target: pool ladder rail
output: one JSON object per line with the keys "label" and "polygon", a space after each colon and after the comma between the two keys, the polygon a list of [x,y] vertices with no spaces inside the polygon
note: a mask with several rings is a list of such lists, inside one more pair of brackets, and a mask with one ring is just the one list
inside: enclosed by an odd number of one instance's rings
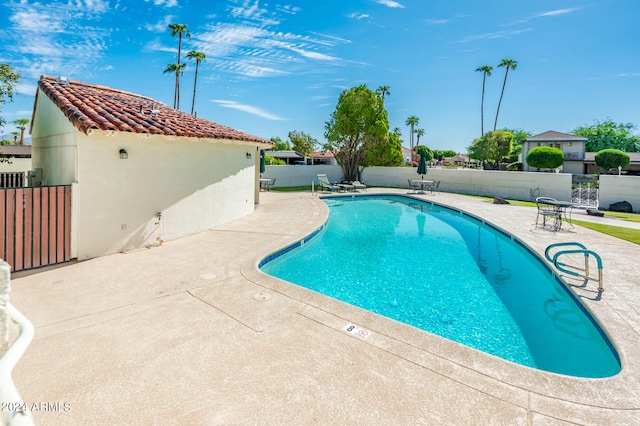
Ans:
{"label": "pool ladder rail", "polygon": [[[598,282],[598,292],[600,293],[604,291],[603,284],[603,272],[602,261],[599,255],[593,251],[588,249],[582,244],[575,242],[568,242],[564,243],[558,243],[549,245],[545,251],[545,256],[548,261],[554,264],[557,269],[565,273],[575,276]],[[584,269],[561,262],[558,259],[563,255],[568,255],[571,254],[584,254],[585,264]],[[598,270],[598,278],[592,277],[589,276],[589,256],[591,255],[596,259]],[[557,252],[552,257],[550,254],[551,250],[559,247],[567,247],[570,249],[563,249]],[[584,274],[579,273],[574,271],[583,271]],[[574,270],[566,269],[570,268]]]}

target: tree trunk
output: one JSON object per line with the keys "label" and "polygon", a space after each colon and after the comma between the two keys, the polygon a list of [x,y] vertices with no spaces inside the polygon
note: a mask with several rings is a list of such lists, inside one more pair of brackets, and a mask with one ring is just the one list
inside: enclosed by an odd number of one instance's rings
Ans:
{"label": "tree trunk", "polygon": [[199,61],[200,60],[196,59],[196,65],[194,81],[194,85],[192,101],[191,115],[194,115],[194,111],[196,92],[196,88],[198,72]]}
{"label": "tree trunk", "polygon": [[509,69],[509,65],[506,68],[505,76],[502,88],[501,94],[498,105],[494,125],[493,131],[495,132],[497,127],[498,116],[505,88]]}
{"label": "tree trunk", "polygon": [[486,71],[484,74],[483,80],[482,91],[481,110],[481,138],[484,134],[484,130],[483,128],[484,122],[483,114],[484,106],[485,84],[486,78]]}

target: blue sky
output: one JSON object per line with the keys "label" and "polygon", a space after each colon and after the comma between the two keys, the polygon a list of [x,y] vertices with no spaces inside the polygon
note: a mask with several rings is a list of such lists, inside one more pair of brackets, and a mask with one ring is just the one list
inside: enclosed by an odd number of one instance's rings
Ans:
{"label": "blue sky", "polygon": [[[9,0],[0,5],[0,62],[8,62],[22,74],[15,101],[3,107],[3,116],[7,121],[30,116],[39,75],[58,75],[142,94],[173,105],[173,77],[162,72],[169,63],[176,63],[178,37],[172,38],[166,26],[170,23],[187,24],[193,38],[183,42],[183,53],[193,49],[205,51],[207,59],[200,67],[196,105],[198,116],[268,139],[274,135],[286,140],[289,130],[303,131],[324,142],[324,125],[334,109],[341,90],[364,83],[374,90],[381,85],[391,86],[386,102],[391,128],[400,127],[406,147],[409,143],[409,131],[404,121],[411,115],[417,115],[426,134],[420,141],[435,149],[452,149],[462,152],[480,133],[480,110],[482,74],[475,69],[487,63],[495,68],[487,83],[485,98],[485,130],[492,129],[505,70],[496,66],[504,57],[518,61],[517,69],[509,72],[497,127],[521,128],[535,134],[550,130],[565,131],[607,119],[640,125],[640,0],[544,0],[524,2],[509,0],[339,0],[295,1],[229,0],[205,1],[183,0],[85,0],[49,1]],[[195,64],[190,63],[182,79],[181,110],[190,111]],[[0,133],[15,130],[8,124]]]}

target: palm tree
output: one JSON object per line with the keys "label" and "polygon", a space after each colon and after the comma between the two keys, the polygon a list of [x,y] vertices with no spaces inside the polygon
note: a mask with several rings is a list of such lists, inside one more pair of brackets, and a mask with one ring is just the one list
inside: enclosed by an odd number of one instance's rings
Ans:
{"label": "palm tree", "polygon": [[517,61],[510,59],[503,59],[497,67],[506,67],[505,75],[503,84],[500,98],[497,109],[495,122],[494,123],[494,127],[493,131],[495,131],[497,126],[498,116],[502,99],[503,98],[504,90],[506,83],[509,70],[510,69],[516,70],[517,66]]}
{"label": "palm tree", "polygon": [[409,117],[408,117],[405,124],[410,127],[410,147],[412,152],[411,156],[412,162],[414,158],[413,148],[414,132],[414,126],[417,126],[419,122],[419,118],[417,116],[413,115]]}
{"label": "palm tree", "polygon": [[194,80],[194,85],[192,101],[191,114],[194,115],[194,109],[196,93],[196,87],[198,74],[199,64],[202,61],[206,59],[206,54],[200,51],[192,50],[185,56],[189,59],[195,59],[196,63],[196,66]]}
{"label": "palm tree", "polygon": [[12,123],[16,124],[18,129],[20,130],[20,145],[24,145],[24,134],[26,127],[30,122],[30,119],[26,118],[21,118],[14,120]]}
{"label": "palm tree", "polygon": [[183,74],[186,64],[169,64],[163,73],[175,73],[175,80],[176,78],[175,84],[176,90],[174,93],[174,108],[179,109],[180,98],[179,81],[179,77]]}
{"label": "palm tree", "polygon": [[[183,35],[189,39],[191,39],[191,35],[188,29],[186,24],[169,24],[168,28],[171,32],[171,37],[178,35],[179,39],[178,46],[178,56],[177,65],[180,66],[181,64],[181,47],[182,39]],[[174,108],[179,109],[179,96],[180,98],[179,89],[179,81],[177,78],[174,94]]]}
{"label": "palm tree", "polygon": [[385,97],[385,95],[390,95],[390,90],[389,92],[390,86],[384,85],[378,87],[377,92],[380,93],[380,94],[383,100]]}
{"label": "palm tree", "polygon": [[482,94],[481,109],[481,136],[484,135],[484,119],[483,117],[484,103],[485,85],[486,77],[490,76],[493,69],[493,67],[489,65],[484,65],[476,69],[477,72],[483,72]]}
{"label": "palm tree", "polygon": [[420,145],[419,144],[420,137],[424,135],[425,131],[424,129],[419,128],[415,130],[415,134],[417,135],[417,139],[416,146]]}

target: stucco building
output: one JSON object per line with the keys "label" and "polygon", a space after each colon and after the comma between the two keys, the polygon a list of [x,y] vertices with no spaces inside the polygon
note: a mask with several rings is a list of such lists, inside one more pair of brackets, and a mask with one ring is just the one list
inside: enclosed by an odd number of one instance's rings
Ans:
{"label": "stucco building", "polygon": [[32,164],[41,177],[41,185],[72,185],[72,223],[71,236],[73,257],[83,259],[140,248],[205,230],[252,213],[259,196],[259,150],[271,148],[274,144],[260,138],[178,111],[148,97],[102,86],[61,78],[44,76],[39,80],[32,120]]}

